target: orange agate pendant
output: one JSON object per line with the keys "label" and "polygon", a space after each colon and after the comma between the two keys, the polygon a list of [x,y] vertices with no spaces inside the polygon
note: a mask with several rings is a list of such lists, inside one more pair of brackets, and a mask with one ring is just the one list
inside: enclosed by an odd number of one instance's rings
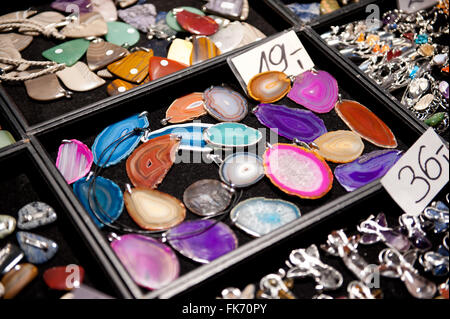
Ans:
{"label": "orange agate pendant", "polygon": [[184,96],[177,99],[171,104],[167,110],[165,119],[161,120],[161,124],[165,125],[168,123],[176,124],[177,123],[182,123],[193,120],[203,115],[208,114],[204,107],[203,93],[195,92]]}
{"label": "orange agate pendant", "polygon": [[272,103],[280,100],[290,91],[291,87],[291,81],[285,73],[277,71],[268,71],[266,72],[260,73],[251,78],[247,86],[247,90],[249,95],[254,99],[263,103]]}

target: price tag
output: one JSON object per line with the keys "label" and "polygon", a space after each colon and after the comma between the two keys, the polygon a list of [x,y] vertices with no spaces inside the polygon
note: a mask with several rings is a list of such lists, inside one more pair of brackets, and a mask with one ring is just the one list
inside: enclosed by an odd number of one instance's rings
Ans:
{"label": "price tag", "polygon": [[245,90],[250,79],[257,74],[266,71],[280,71],[285,73],[289,76],[291,75],[295,76],[313,68],[314,64],[295,32],[293,30],[283,33],[279,36],[236,56],[228,58],[228,62],[230,66]]}
{"label": "price tag", "polygon": [[397,5],[398,9],[402,10],[407,13],[413,13],[423,9],[425,9],[434,5],[439,2],[437,1],[439,0],[397,0]]}
{"label": "price tag", "polygon": [[380,181],[390,195],[405,212],[412,215],[419,215],[423,210],[449,181],[449,150],[431,127],[422,136],[400,159],[388,172]]}

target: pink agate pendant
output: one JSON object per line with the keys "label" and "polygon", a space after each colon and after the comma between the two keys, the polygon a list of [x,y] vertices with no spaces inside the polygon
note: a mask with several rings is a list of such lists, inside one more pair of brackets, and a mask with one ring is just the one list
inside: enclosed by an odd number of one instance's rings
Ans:
{"label": "pink agate pendant", "polygon": [[288,194],[298,196],[302,198],[313,199],[321,198],[331,189],[333,181],[333,175],[331,170],[325,161],[313,151],[291,144],[284,144],[281,143],[270,146],[266,151],[264,155],[263,161],[265,173],[272,183],[280,189]]}
{"label": "pink agate pendant", "polygon": [[93,161],[93,155],[90,149],[84,144],[77,140],[74,139],[70,140],[63,140],[61,145],[60,145],[56,162],[56,166],[61,173],[69,185],[80,179],[88,174],[91,168]]}

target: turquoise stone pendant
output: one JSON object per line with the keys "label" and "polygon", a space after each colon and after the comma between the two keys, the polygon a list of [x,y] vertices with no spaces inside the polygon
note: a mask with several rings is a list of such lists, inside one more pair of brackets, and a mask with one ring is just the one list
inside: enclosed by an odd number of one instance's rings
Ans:
{"label": "turquoise stone pendant", "polygon": [[204,91],[203,95],[205,103],[205,108],[210,115],[219,121],[224,122],[238,122],[244,119],[248,112],[248,104],[245,98],[237,92],[221,86],[213,86]]}
{"label": "turquoise stone pendant", "polygon": [[[133,132],[136,128],[145,129],[150,125],[146,116],[146,112],[139,115],[137,114],[126,119],[111,125],[104,129],[96,138],[92,147],[95,165],[107,167],[118,163],[130,155],[137,146],[144,133],[142,132]],[[125,136],[126,134],[130,134],[119,144],[120,138]]]}
{"label": "turquoise stone pendant", "polygon": [[25,230],[29,230],[55,222],[57,218],[57,215],[54,209],[45,203],[36,201],[26,205],[19,210],[18,215],[18,220],[17,224],[19,229]]}
{"label": "turquoise stone pendant", "polygon": [[107,23],[108,27],[108,32],[105,37],[107,41],[116,45],[126,47],[130,47],[135,45],[140,39],[140,35],[137,29],[130,25],[125,23],[116,21],[112,21]]}
{"label": "turquoise stone pendant", "polygon": [[46,262],[52,258],[56,254],[58,250],[58,245],[53,241],[47,238],[32,233],[19,231],[16,235],[19,244],[27,259],[30,263],[37,264],[41,264]]}
{"label": "turquoise stone pendant", "polygon": [[261,197],[256,197],[243,201],[231,210],[230,217],[235,225],[249,234],[256,237],[260,237],[271,232],[276,229],[285,225],[295,220],[301,216],[301,213],[297,206],[287,201],[276,199],[269,199]]}
{"label": "turquoise stone pendant", "polygon": [[14,217],[7,215],[0,215],[0,239],[2,239],[13,233],[16,227],[16,221]]}
{"label": "turquoise stone pendant", "polygon": [[262,138],[262,133],[257,130],[240,123],[233,123],[220,123],[213,126],[205,130],[204,134],[204,138],[207,143],[212,145],[216,147],[232,148],[233,147],[246,147],[254,145],[258,143]]}
{"label": "turquoise stone pendant", "polygon": [[78,39],[74,40],[68,41],[42,52],[42,56],[49,60],[53,61],[57,63],[64,64],[69,67],[75,64],[86,52],[89,46],[90,42],[84,39]]}
{"label": "turquoise stone pendant", "polygon": [[88,197],[91,180],[86,178],[83,178],[73,184],[73,189],[75,194],[91,217],[96,225],[101,228],[106,224],[111,224],[120,217],[124,207],[123,194],[119,186],[110,180],[99,176],[95,180],[95,191],[97,202],[94,198],[94,189],[91,187],[90,198]]}

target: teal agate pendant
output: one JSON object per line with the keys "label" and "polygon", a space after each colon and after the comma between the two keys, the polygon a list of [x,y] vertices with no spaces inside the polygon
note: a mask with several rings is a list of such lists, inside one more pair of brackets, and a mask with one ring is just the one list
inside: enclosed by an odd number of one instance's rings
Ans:
{"label": "teal agate pendant", "polygon": [[37,264],[41,264],[46,262],[52,258],[56,254],[58,250],[58,245],[53,241],[47,238],[31,233],[27,232],[19,231],[16,235],[19,245],[21,249],[24,253],[27,259],[30,263]]}
{"label": "teal agate pendant", "polygon": [[99,176],[95,180],[95,192],[97,200],[96,202],[93,195],[94,191],[91,187],[91,200],[89,200],[88,192],[91,180],[83,178],[73,184],[73,189],[75,194],[83,206],[89,214],[97,226],[101,228],[106,224],[111,224],[120,217],[124,207],[123,194],[119,186],[110,180]]}
{"label": "teal agate pendant", "polygon": [[257,130],[247,126],[243,124],[237,123],[228,122],[226,123],[220,123],[206,129],[204,133],[204,138],[208,144],[210,144],[216,147],[232,148],[237,147],[246,147],[254,145],[258,143],[262,138],[262,133]]}
{"label": "teal agate pendant", "polygon": [[[143,131],[133,133],[133,130],[138,129],[146,129],[150,125],[146,116],[146,112],[139,115],[137,114],[126,119],[111,125],[104,129],[96,138],[92,147],[94,161],[97,166],[102,166],[107,167],[118,163],[130,155],[137,146],[144,133]],[[128,134],[126,138],[124,136]]]}
{"label": "teal agate pendant", "polygon": [[230,217],[235,225],[249,234],[256,237],[260,237],[271,232],[276,229],[285,225],[295,220],[301,216],[301,213],[297,206],[287,201],[276,199],[269,199],[261,197],[256,197],[243,201],[231,210]]}

